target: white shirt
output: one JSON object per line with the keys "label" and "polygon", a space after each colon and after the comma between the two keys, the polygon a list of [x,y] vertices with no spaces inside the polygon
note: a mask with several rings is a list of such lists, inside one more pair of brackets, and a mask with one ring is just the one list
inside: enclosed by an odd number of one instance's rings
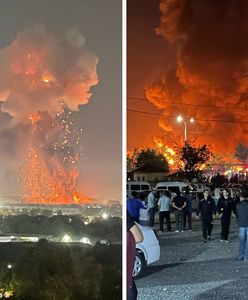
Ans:
{"label": "white shirt", "polygon": [[[144,209],[140,208],[140,215],[139,220],[142,221],[148,221],[149,219],[149,217],[148,208]],[[142,202],[145,207],[145,201],[142,201]]]}
{"label": "white shirt", "polygon": [[158,202],[158,204],[160,211],[170,211],[171,199],[168,197],[164,195],[162,196],[161,196]]}
{"label": "white shirt", "polygon": [[155,197],[154,192],[150,192],[148,196],[148,208],[154,208],[155,206]]}

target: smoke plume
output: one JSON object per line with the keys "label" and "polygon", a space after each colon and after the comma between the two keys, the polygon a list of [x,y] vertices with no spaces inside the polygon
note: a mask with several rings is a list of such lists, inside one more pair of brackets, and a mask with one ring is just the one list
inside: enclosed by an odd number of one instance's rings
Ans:
{"label": "smoke plume", "polygon": [[[233,152],[236,145],[242,141],[248,143],[248,129],[247,124],[238,124],[234,121],[247,121],[248,99],[247,95],[248,89],[248,71],[248,45],[246,41],[248,37],[248,8],[247,1],[239,0],[222,0],[218,1],[212,0],[161,0],[160,9],[162,13],[160,27],[156,29],[156,33],[162,36],[177,47],[177,61],[176,70],[168,72],[164,77],[146,87],[146,94],[148,99],[169,117],[161,119],[160,125],[165,131],[167,143],[178,142],[183,131],[179,124],[175,124],[175,117],[181,113],[186,119],[194,117],[197,121],[192,127],[188,125],[189,138],[201,143],[211,144],[214,150],[221,152]],[[226,121],[228,122],[216,122],[216,120]],[[217,106],[220,108],[214,108],[210,106]]]}

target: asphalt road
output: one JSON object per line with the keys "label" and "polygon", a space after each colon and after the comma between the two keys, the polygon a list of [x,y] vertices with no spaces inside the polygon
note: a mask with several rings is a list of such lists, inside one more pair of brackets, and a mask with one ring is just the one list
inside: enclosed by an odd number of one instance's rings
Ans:
{"label": "asphalt road", "polygon": [[[220,242],[220,219],[214,220],[214,227],[211,241],[206,244],[202,243],[202,237],[200,221],[193,221],[193,232],[183,232],[178,233],[166,231],[159,235],[161,250],[161,258],[159,262],[147,268],[141,278],[136,280],[138,291],[138,300],[182,300],[186,299],[209,300],[227,299],[234,300],[248,300],[248,262],[239,262],[235,260],[238,248],[238,230],[235,217],[232,219],[230,233],[230,243]],[[172,224],[172,231],[176,225]]]}

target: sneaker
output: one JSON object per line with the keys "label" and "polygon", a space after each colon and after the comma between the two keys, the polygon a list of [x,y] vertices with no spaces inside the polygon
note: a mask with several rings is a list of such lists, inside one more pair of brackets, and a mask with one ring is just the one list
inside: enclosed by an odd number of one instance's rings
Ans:
{"label": "sneaker", "polygon": [[244,262],[248,262],[248,259],[243,259]]}
{"label": "sneaker", "polygon": [[184,232],[184,230],[181,230],[181,232]]}
{"label": "sneaker", "polygon": [[159,231],[159,233],[163,233],[163,231]]}
{"label": "sneaker", "polygon": [[179,232],[179,230],[175,230],[175,232]]}
{"label": "sneaker", "polygon": [[191,229],[187,229],[187,231],[191,232],[192,230]]}
{"label": "sneaker", "polygon": [[225,243],[229,243],[229,240],[225,240]]}
{"label": "sneaker", "polygon": [[209,237],[206,239],[211,240],[211,236],[207,236]]}
{"label": "sneaker", "polygon": [[222,240],[221,238],[220,242],[224,242],[223,238]]}
{"label": "sneaker", "polygon": [[202,241],[205,243],[207,243],[207,240],[205,239]]}

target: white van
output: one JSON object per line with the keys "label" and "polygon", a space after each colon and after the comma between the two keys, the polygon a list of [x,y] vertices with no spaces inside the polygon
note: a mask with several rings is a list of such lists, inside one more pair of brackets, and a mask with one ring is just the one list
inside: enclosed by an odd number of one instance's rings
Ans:
{"label": "white van", "polygon": [[183,192],[185,189],[189,184],[190,183],[180,182],[160,182],[155,186],[155,190],[159,192],[160,191],[162,191],[167,190],[171,192],[172,196],[172,197],[176,196],[176,195],[178,191]]}
{"label": "white van", "polygon": [[132,196],[132,192],[135,191],[139,193],[146,192],[148,193],[152,191],[150,184],[148,182],[142,181],[128,181],[127,184],[126,188],[127,190],[127,197],[131,197]]}

